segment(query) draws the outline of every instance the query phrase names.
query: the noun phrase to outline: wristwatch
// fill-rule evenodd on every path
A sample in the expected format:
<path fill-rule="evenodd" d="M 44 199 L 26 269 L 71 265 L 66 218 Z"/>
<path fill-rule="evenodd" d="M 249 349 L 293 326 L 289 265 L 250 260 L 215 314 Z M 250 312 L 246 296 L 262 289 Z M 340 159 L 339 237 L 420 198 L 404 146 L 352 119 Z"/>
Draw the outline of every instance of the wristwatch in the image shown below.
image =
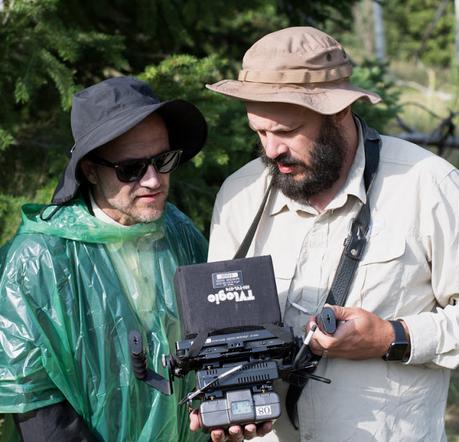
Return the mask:
<path fill-rule="evenodd" d="M 395 339 L 390 345 L 386 353 L 382 358 L 386 361 L 405 361 L 408 359 L 407 355 L 410 343 L 406 336 L 404 328 L 400 320 L 389 320 L 394 330 L 395 335 Z"/>

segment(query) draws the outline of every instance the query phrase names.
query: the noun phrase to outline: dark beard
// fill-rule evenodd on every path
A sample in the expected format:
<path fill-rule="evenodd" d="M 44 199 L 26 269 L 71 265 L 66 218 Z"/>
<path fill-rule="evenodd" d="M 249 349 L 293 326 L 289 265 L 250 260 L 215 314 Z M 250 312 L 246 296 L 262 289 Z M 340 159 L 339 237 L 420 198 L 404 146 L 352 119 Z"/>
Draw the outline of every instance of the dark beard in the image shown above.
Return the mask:
<path fill-rule="evenodd" d="M 335 122 L 332 116 L 324 116 L 318 137 L 311 148 L 310 153 L 310 165 L 307 165 L 303 162 L 295 159 L 287 153 L 281 154 L 273 160 L 267 157 L 262 146 L 260 150 L 262 160 L 269 168 L 272 176 L 274 188 L 281 190 L 287 197 L 300 202 L 307 202 L 309 198 L 331 188 L 339 178 L 343 164 L 347 147 L 346 141 L 340 133 L 340 128 Z M 278 162 L 286 166 L 297 166 L 304 173 L 304 177 L 300 180 L 295 180 L 291 174 L 285 174 L 280 172 L 277 166 Z"/>

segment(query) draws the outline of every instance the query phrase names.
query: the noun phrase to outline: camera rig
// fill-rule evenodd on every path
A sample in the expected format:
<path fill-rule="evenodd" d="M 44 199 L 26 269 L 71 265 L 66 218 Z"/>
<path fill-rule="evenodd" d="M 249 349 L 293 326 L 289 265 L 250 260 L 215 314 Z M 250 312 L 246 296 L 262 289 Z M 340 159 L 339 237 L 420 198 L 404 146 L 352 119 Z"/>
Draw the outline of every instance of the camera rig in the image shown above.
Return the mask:
<path fill-rule="evenodd" d="M 273 382 L 280 378 L 291 384 L 302 385 L 310 378 L 329 383 L 329 380 L 312 374 L 319 361 L 309 351 L 309 343 L 313 330 L 304 338 L 294 336 L 291 328 L 283 325 L 280 320 L 280 312 L 271 259 L 267 256 L 179 267 L 175 277 L 176 294 L 181 315 L 184 339 L 175 343 L 175 353 L 163 356 L 163 365 L 168 368 L 169 378 L 164 378 L 148 368 L 140 331 L 134 330 L 129 333 L 129 346 L 135 376 L 165 394 L 171 394 L 174 377 L 184 377 L 191 371 L 196 372 L 196 389 L 181 400 L 181 404 L 187 403 L 190 407 L 194 399 L 202 400 L 199 408 L 202 425 L 205 430 L 216 428 L 227 428 L 234 424 L 257 423 L 278 418 L 281 412 L 280 398 L 273 388 Z M 334 332 L 336 325 L 332 309 L 324 308 L 317 322 L 328 332 Z"/>

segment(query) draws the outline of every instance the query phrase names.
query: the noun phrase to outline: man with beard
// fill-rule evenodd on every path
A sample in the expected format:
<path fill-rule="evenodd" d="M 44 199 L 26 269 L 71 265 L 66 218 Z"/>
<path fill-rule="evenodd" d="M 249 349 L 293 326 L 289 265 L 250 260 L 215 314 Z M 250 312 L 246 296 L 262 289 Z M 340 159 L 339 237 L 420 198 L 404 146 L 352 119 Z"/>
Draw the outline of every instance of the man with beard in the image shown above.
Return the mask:
<path fill-rule="evenodd" d="M 246 256 L 272 255 L 283 320 L 300 335 L 311 325 L 326 301 L 337 273 L 340 279 L 349 274 L 338 269 L 351 224 L 368 241 L 364 250 L 350 249 L 343 259 L 356 263 L 344 307 L 333 307 L 338 323 L 337 331 L 333 336 L 316 329 L 310 345 L 312 352 L 322 357 L 315 373 L 333 380 L 330 385 L 310 380 L 301 392 L 297 404 L 291 395 L 286 407 L 293 407 L 292 421 L 300 427 L 296 432 L 285 411 L 265 440 L 296 441 L 445 440 L 444 419 L 450 372 L 459 362 L 459 204 L 459 172 L 455 167 L 424 149 L 402 140 L 378 134 L 350 111 L 352 103 L 362 98 L 374 104 L 381 100 L 376 94 L 357 88 L 349 82 L 352 66 L 342 46 L 329 35 L 310 27 L 294 27 L 272 33 L 259 40 L 246 52 L 238 81 L 226 80 L 207 86 L 210 90 L 245 101 L 250 127 L 258 134 L 261 144 L 261 157 L 244 166 L 225 181 L 216 199 L 211 228 L 209 260 L 231 259 L 243 241 L 265 195 L 270 192 Z M 362 207 L 369 207 L 369 231 L 363 230 L 354 221 Z M 368 178 L 375 163 L 377 167 L 372 183 Z M 242 429 L 231 440 L 242 440 Z"/>

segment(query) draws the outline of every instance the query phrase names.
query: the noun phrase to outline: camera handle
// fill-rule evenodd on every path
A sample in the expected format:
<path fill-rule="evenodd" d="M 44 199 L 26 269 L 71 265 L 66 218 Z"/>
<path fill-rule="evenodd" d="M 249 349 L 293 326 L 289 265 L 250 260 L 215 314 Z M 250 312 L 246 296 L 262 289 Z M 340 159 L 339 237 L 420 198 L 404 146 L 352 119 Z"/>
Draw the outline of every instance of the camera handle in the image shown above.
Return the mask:
<path fill-rule="evenodd" d="M 145 382 L 163 394 L 167 395 L 171 395 L 173 391 L 172 387 L 172 383 L 169 378 L 165 378 L 152 370 L 148 369 L 147 366 L 146 356 L 143 347 L 143 341 L 140 332 L 137 330 L 131 330 L 129 334 L 128 340 L 132 366 L 136 378 Z"/>

